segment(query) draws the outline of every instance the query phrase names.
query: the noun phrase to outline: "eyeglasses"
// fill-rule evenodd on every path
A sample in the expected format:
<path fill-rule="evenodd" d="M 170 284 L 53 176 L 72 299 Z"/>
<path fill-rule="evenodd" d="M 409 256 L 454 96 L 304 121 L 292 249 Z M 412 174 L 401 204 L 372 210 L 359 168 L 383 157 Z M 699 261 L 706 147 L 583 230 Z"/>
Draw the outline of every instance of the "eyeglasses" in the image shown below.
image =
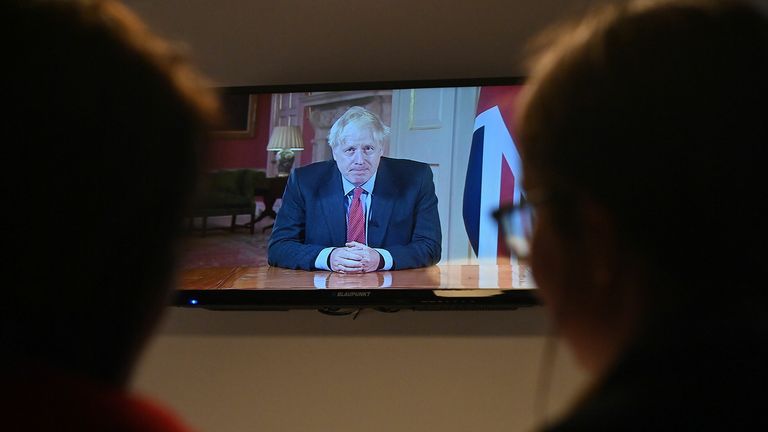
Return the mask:
<path fill-rule="evenodd" d="M 502 233 L 505 242 L 511 253 L 519 259 L 527 259 L 530 254 L 531 241 L 535 226 L 536 220 L 536 214 L 534 208 L 528 201 L 523 198 L 519 204 L 503 206 L 494 212 L 493 216 L 496 220 Z"/>

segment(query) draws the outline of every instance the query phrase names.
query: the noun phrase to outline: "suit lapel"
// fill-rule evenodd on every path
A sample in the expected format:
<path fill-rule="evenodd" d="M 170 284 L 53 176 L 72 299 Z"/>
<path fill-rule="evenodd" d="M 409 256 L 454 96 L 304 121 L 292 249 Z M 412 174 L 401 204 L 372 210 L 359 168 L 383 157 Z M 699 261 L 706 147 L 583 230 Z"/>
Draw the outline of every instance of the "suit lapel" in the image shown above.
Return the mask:
<path fill-rule="evenodd" d="M 368 224 L 368 245 L 371 247 L 381 247 L 384 237 L 386 233 L 393 208 L 397 195 L 397 191 L 393 181 L 394 177 L 390 171 L 386 158 L 382 158 L 377 172 L 375 184 L 371 199 L 371 217 Z"/>
<path fill-rule="evenodd" d="M 327 223 L 333 246 L 343 246 L 346 241 L 346 216 L 344 213 L 344 201 L 343 188 L 341 180 L 341 176 L 335 163 L 331 167 L 333 174 L 329 177 L 332 179 L 320 187 L 321 199 L 326 223 Z M 307 220 L 306 224 L 319 223 L 321 221 L 313 221 Z"/>

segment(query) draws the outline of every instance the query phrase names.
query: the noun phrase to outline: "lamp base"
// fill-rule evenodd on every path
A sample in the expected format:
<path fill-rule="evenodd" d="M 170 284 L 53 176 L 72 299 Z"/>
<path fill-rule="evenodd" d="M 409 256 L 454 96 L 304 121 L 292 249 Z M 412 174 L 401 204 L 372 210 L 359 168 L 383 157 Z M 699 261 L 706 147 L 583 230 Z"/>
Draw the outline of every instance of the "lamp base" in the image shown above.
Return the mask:
<path fill-rule="evenodd" d="M 289 149 L 290 150 L 281 150 L 278 154 L 278 176 L 285 176 L 289 175 L 294 163 L 295 157 L 294 151 Z"/>

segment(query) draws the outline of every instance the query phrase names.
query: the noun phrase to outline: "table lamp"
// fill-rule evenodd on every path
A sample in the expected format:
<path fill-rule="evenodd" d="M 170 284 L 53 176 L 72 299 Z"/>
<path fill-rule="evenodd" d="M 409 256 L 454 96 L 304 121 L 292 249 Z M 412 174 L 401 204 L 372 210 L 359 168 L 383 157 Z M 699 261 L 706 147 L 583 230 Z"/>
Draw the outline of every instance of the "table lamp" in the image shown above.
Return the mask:
<path fill-rule="evenodd" d="M 295 158 L 295 151 L 300 151 L 304 149 L 301 131 L 298 126 L 274 126 L 267 148 L 267 150 L 277 152 L 278 170 L 278 176 L 286 176 L 289 174 Z"/>

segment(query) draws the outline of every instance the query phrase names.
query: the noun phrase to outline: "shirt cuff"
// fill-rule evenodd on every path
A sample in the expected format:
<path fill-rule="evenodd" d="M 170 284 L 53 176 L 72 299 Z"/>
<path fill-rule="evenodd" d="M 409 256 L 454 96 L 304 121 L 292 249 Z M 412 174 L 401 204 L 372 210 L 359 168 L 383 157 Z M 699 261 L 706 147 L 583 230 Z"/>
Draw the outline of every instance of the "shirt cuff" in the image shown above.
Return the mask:
<path fill-rule="evenodd" d="M 315 261 L 314 266 L 316 269 L 321 270 L 331 271 L 331 270 L 328 264 L 328 260 L 329 256 L 336 247 L 327 247 L 322 250 L 318 255 Z"/>
<path fill-rule="evenodd" d="M 392 269 L 393 265 L 393 258 L 389 252 L 387 250 L 378 248 L 373 248 L 380 253 L 384 260 L 384 264 L 383 268 L 380 269 L 382 270 L 388 270 Z"/>

